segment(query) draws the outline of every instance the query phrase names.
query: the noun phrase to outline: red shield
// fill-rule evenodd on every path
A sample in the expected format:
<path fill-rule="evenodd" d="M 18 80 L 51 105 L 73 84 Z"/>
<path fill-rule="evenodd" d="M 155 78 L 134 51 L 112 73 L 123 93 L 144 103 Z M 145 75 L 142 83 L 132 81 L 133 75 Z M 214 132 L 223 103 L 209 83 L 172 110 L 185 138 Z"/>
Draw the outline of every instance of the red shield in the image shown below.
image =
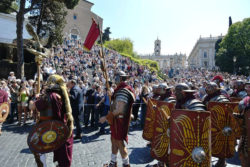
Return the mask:
<path fill-rule="evenodd" d="M 8 115 L 9 111 L 9 105 L 6 101 L 4 104 L 3 102 L 0 106 L 0 123 L 5 121 Z"/>
<path fill-rule="evenodd" d="M 41 153 L 46 153 L 51 152 L 57 149 L 63 144 L 66 142 L 68 134 L 69 134 L 69 130 L 68 128 L 63 122 L 54 120 L 49 120 L 51 121 L 45 121 L 40 123 L 33 127 L 31 131 L 28 136 L 27 142 L 29 147 L 32 152 Z"/>
<path fill-rule="evenodd" d="M 147 110 L 146 114 L 145 123 L 142 136 L 145 140 L 151 141 L 153 137 L 154 126 L 155 118 L 155 113 L 157 109 L 156 103 L 157 105 L 157 100 L 151 99 L 149 99 L 148 102 L 147 106 Z"/>
<path fill-rule="evenodd" d="M 208 106 L 208 110 L 211 111 L 211 115 L 212 127 L 211 131 L 212 133 L 212 155 L 219 158 L 229 158 L 233 156 L 235 152 L 235 148 L 236 140 L 237 137 L 240 133 L 240 129 L 237 122 L 233 116 L 233 112 L 238 105 L 238 103 L 223 102 L 209 102 Z"/>
<path fill-rule="evenodd" d="M 170 122 L 170 132 L 171 136 L 170 145 L 170 167 L 189 167 L 193 166 L 206 167 L 210 166 L 211 158 L 211 119 L 210 112 L 204 111 L 179 110 L 178 110 L 174 110 L 171 115 Z"/>
<path fill-rule="evenodd" d="M 155 115 L 156 118 L 155 119 L 153 136 L 152 141 L 151 153 L 152 157 L 163 162 L 167 162 L 168 160 L 168 148 L 170 140 L 170 126 L 170 121 L 169 121 L 171 113 L 174 108 L 175 104 L 173 103 L 169 103 L 162 101 L 157 101 L 157 109 Z"/>
<path fill-rule="evenodd" d="M 244 114 L 245 118 L 245 126 L 249 128 L 246 128 L 246 132 L 247 134 L 246 133 L 247 137 L 247 147 L 248 145 L 247 152 L 249 156 L 250 154 L 250 127 L 249 129 L 250 125 L 250 109 L 248 110 L 246 110 Z M 250 164 L 250 158 L 248 158 L 248 164 Z"/>
<path fill-rule="evenodd" d="M 230 97 L 230 100 L 233 102 L 240 102 L 242 99 L 243 98 L 235 97 Z"/>

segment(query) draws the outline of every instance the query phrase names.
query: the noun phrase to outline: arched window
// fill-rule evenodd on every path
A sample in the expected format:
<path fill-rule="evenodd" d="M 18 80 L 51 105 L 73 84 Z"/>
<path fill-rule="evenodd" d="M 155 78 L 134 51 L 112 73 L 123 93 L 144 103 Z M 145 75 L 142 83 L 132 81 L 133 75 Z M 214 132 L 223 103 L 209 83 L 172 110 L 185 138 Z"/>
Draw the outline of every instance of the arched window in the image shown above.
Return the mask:
<path fill-rule="evenodd" d="M 204 58 L 207 58 L 207 53 L 208 52 L 204 51 Z"/>

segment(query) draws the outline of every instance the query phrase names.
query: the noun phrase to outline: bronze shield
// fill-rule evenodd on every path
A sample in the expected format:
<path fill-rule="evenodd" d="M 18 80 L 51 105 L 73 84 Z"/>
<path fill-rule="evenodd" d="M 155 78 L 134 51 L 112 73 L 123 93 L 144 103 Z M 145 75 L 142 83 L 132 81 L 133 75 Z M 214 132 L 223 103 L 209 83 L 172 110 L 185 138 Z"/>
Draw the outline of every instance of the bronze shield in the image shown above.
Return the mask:
<path fill-rule="evenodd" d="M 173 103 L 169 103 L 162 101 L 157 101 L 156 119 L 155 119 L 153 136 L 152 141 L 151 153 L 152 157 L 158 160 L 163 162 L 167 162 L 168 160 L 168 150 L 170 139 L 170 120 L 171 113 L 174 108 L 175 104 Z"/>
<path fill-rule="evenodd" d="M 155 118 L 155 113 L 157 109 L 156 103 L 157 105 L 157 100 L 151 99 L 149 99 L 147 105 L 147 110 L 146 114 L 145 123 L 142 136 L 145 140 L 151 141 L 153 137 L 154 126 Z"/>
<path fill-rule="evenodd" d="M 235 152 L 235 149 L 236 139 L 240 132 L 240 129 L 236 120 L 233 116 L 233 112 L 234 110 L 238 105 L 237 103 L 223 102 L 209 102 L 208 106 L 208 110 L 211 111 L 212 131 L 212 155 L 219 158 L 229 158 L 233 156 Z"/>
<path fill-rule="evenodd" d="M 27 142 L 29 147 L 32 152 L 41 153 L 46 153 L 51 152 L 57 149 L 63 144 L 66 142 L 68 134 L 69 134 L 69 130 L 68 128 L 63 122 L 54 120 L 48 120 L 50 121 L 45 121 L 38 124 L 34 126 L 28 136 Z"/>
<path fill-rule="evenodd" d="M 206 167 L 210 166 L 211 160 L 211 116 L 210 112 L 206 111 L 202 111 L 180 110 L 174 110 L 171 115 L 170 122 L 170 134 L 171 138 L 170 141 L 170 167 Z"/>
<path fill-rule="evenodd" d="M 5 121 L 8 115 L 9 111 L 9 104 L 6 102 L 5 102 L 1 104 L 0 107 L 0 123 Z"/>

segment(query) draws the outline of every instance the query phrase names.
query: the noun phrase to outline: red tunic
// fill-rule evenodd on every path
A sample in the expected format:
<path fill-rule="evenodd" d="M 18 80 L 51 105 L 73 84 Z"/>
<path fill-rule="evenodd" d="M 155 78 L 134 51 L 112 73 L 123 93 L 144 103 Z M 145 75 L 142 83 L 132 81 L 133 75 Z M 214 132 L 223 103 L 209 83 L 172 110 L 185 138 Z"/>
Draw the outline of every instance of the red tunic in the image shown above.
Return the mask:
<path fill-rule="evenodd" d="M 110 126 L 111 133 L 111 137 L 117 140 L 125 140 L 128 144 L 128 131 L 130 119 L 131 114 L 132 110 L 132 105 L 134 102 L 134 100 L 133 97 L 129 104 L 128 112 L 124 115 L 123 114 L 123 118 L 116 117 L 114 120 L 113 124 L 111 125 Z M 115 94 L 121 89 L 127 89 L 133 93 L 135 97 L 134 91 L 131 87 L 124 82 L 123 82 L 121 83 L 120 83 L 116 89 L 115 88 L 114 94 L 112 98 L 113 99 Z"/>

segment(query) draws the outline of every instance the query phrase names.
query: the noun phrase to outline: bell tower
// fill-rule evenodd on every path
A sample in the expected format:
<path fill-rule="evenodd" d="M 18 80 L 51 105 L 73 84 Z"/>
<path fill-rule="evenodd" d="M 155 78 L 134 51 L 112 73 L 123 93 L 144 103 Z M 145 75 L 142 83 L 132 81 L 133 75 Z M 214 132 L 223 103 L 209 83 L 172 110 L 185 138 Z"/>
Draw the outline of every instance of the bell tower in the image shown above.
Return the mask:
<path fill-rule="evenodd" d="M 154 46 L 155 44 L 154 49 L 154 55 L 156 56 L 160 56 L 161 54 L 161 40 L 158 39 L 158 36 L 156 41 L 155 39 L 155 41 Z"/>

